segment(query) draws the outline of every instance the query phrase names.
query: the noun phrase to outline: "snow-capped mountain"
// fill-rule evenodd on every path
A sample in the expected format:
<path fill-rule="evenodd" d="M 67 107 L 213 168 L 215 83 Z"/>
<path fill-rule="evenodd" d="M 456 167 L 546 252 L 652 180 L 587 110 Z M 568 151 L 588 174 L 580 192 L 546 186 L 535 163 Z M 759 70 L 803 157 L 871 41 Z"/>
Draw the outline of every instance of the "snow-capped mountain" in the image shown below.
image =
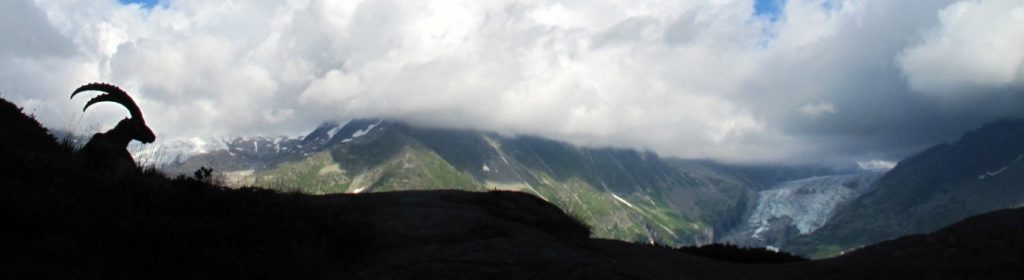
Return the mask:
<path fill-rule="evenodd" d="M 132 142 L 129 146 L 129 150 L 137 162 L 142 165 L 146 165 L 165 166 L 170 164 L 183 162 L 191 157 L 199 154 L 203 154 L 215 151 L 228 149 L 227 140 L 218 138 L 210 138 L 194 137 L 192 138 L 186 138 L 172 139 L 152 144 L 143 144 L 136 142 Z"/>
<path fill-rule="evenodd" d="M 145 145 L 135 142 L 130 145 L 129 149 L 139 164 L 158 166 L 172 173 L 188 173 L 193 166 L 186 164 L 194 157 L 205 157 L 206 161 L 215 160 L 210 158 L 231 158 L 264 162 L 276 162 L 285 158 L 301 156 L 307 156 L 322 149 L 328 144 L 334 142 L 348 142 L 365 135 L 371 132 L 377 123 L 369 125 L 364 128 L 342 134 L 343 126 L 333 122 L 328 122 L 321 125 L 306 135 L 295 137 L 280 136 L 268 137 L 227 137 L 221 138 L 209 137 L 203 138 L 197 137 L 162 140 L 152 144 Z M 230 170 L 235 168 L 222 165 Z"/>

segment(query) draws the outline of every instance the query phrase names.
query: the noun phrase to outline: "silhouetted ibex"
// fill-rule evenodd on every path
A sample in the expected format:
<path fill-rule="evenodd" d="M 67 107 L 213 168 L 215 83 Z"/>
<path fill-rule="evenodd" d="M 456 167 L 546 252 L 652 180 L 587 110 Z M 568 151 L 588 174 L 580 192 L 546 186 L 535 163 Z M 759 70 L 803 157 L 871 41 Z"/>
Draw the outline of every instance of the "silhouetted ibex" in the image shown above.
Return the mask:
<path fill-rule="evenodd" d="M 118 177 L 140 171 L 127 148 L 128 144 L 134 139 L 143 143 L 152 143 L 155 139 L 155 135 L 145 122 L 140 108 L 126 92 L 114 85 L 99 83 L 91 83 L 80 87 L 72 93 L 71 98 L 82 91 L 99 91 L 104 93 L 89 100 L 83 108 L 83 112 L 93 104 L 106 101 L 120 104 L 129 110 L 130 117 L 122 120 L 112 129 L 102 133 L 96 133 L 79 152 L 88 164 L 97 169 Z"/>

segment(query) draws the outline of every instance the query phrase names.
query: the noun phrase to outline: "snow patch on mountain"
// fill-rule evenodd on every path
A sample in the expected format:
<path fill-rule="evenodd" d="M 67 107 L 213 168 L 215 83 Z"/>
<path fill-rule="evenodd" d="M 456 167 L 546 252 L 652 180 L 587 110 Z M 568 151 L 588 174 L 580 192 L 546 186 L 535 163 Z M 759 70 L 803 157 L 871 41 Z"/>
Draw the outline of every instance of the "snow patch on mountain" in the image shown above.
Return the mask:
<path fill-rule="evenodd" d="M 352 139 L 358 138 L 363 136 L 369 133 L 370 131 L 381 123 L 382 122 L 378 120 L 375 124 L 370 124 L 367 128 L 360 130 L 358 130 L 352 134 Z"/>
<path fill-rule="evenodd" d="M 327 131 L 328 139 L 330 139 L 334 137 L 341 129 L 343 127 L 339 126 L 335 126 L 333 127 Z"/>
<path fill-rule="evenodd" d="M 613 198 L 614 198 L 620 202 L 631 208 L 635 210 L 640 211 L 638 208 L 624 199 L 620 197 L 615 194 L 612 194 Z"/>
<path fill-rule="evenodd" d="M 977 180 L 983 180 L 987 178 L 988 177 L 990 177 L 998 175 L 1007 169 L 1008 167 L 1021 160 L 1024 155 L 1020 155 L 1017 157 L 1012 161 L 1006 165 L 994 171 L 985 172 L 984 174 L 978 176 Z"/>
<path fill-rule="evenodd" d="M 361 129 L 354 132 L 351 136 L 351 137 L 343 139 L 341 142 L 343 143 L 347 143 L 353 141 L 353 140 L 366 135 L 379 125 L 382 121 L 383 120 L 379 120 L 375 123 L 370 125 L 364 129 Z"/>

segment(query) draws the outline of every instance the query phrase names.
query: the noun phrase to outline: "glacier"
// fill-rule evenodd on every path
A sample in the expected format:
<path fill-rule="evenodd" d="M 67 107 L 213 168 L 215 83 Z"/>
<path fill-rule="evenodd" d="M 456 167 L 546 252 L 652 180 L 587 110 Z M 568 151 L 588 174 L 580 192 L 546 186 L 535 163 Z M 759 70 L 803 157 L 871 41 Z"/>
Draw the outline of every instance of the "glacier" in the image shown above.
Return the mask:
<path fill-rule="evenodd" d="M 875 181 L 885 172 L 879 171 L 868 171 L 861 173 L 813 177 L 783 182 L 772 187 L 758 192 L 755 205 L 744 222 L 725 237 L 724 241 L 753 246 L 780 246 L 790 237 L 813 232 L 829 221 L 836 209 L 845 203 L 871 190 Z"/>

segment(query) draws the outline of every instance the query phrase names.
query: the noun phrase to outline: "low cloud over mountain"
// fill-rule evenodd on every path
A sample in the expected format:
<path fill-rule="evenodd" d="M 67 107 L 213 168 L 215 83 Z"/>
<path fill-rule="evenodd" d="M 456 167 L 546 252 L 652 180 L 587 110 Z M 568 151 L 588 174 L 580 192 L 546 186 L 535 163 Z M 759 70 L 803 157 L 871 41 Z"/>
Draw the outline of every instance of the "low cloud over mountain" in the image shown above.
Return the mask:
<path fill-rule="evenodd" d="M 323 121 L 357 118 L 393 118 L 430 126 L 480 129 L 553 138 L 583 145 L 625 147 L 652 150 L 661 155 L 739 161 L 895 160 L 997 118 L 1024 117 L 1024 17 L 1024 2 L 1008 0 L 954 1 L 772 1 L 676 1 L 658 2 L 606 1 L 249 1 L 238 3 L 169 0 L 147 5 L 102 1 L 12 0 L 0 4 L 0 91 L 51 127 L 89 129 L 125 114 L 108 105 L 77 123 L 82 101 L 68 102 L 69 91 L 83 83 L 98 80 L 119 83 L 134 94 L 162 138 L 217 135 L 294 134 Z"/>

